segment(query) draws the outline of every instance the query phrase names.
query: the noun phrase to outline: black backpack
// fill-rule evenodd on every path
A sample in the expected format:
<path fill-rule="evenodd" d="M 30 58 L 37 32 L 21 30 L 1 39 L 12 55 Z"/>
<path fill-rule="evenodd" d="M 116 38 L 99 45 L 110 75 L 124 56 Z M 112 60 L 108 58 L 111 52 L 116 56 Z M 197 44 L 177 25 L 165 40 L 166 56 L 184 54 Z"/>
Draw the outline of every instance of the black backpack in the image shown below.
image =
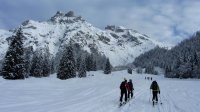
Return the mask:
<path fill-rule="evenodd" d="M 120 89 L 123 89 L 125 85 L 124 86 L 124 82 L 123 81 L 120 85 Z"/>
<path fill-rule="evenodd" d="M 151 87 L 152 90 L 157 90 L 158 87 L 157 82 L 153 81 Z"/>

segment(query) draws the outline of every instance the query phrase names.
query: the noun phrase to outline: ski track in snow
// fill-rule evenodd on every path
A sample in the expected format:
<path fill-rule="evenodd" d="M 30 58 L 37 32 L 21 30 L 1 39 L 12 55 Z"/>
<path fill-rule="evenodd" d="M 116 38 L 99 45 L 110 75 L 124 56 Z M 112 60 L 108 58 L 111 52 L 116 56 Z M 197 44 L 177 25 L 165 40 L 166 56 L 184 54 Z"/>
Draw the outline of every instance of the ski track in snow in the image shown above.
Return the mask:
<path fill-rule="evenodd" d="M 163 78 L 163 76 L 156 76 L 144 74 L 140 75 L 133 73 L 135 75 L 130 75 L 126 73 L 128 71 L 123 71 L 113 72 L 112 75 L 103 75 L 101 71 L 87 73 L 96 75 L 81 79 L 77 78 L 66 80 L 62 80 L 56 79 L 55 74 L 48 78 L 30 78 L 26 80 L 13 81 L 5 80 L 0 77 L 0 86 L 1 90 L 0 95 L 0 112 L 198 112 L 200 109 L 199 102 L 200 104 L 200 90 L 198 86 L 200 82 L 199 80 L 187 79 L 188 80 L 171 79 Z M 128 80 L 132 79 L 135 90 L 134 91 L 134 98 L 125 105 L 119 108 L 119 101 L 120 93 L 119 86 L 125 76 Z M 153 107 L 151 100 L 152 96 L 149 87 L 152 82 L 144 79 L 145 76 L 152 76 L 155 81 L 156 79 L 160 87 L 161 91 L 160 97 L 158 96 L 159 100 L 159 104 Z"/>

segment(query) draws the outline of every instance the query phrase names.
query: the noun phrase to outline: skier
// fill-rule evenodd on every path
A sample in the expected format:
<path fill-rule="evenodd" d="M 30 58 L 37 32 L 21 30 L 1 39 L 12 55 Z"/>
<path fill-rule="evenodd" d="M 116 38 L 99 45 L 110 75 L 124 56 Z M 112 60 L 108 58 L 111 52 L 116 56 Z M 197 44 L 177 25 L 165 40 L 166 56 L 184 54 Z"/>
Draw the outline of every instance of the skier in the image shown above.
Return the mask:
<path fill-rule="evenodd" d="M 152 76 L 151 79 L 152 81 Z"/>
<path fill-rule="evenodd" d="M 133 91 L 134 90 L 131 78 L 128 83 L 128 99 L 133 98 Z"/>
<path fill-rule="evenodd" d="M 121 94 L 120 99 L 120 106 L 122 104 L 122 100 L 124 95 L 125 95 L 125 100 L 123 101 L 127 102 L 127 85 L 128 87 L 127 80 L 125 78 L 124 80 L 120 85 Z"/>
<path fill-rule="evenodd" d="M 151 90 L 152 88 L 153 99 L 152 97 L 153 105 L 155 104 L 153 103 L 158 103 L 158 98 L 157 94 L 159 93 L 160 95 L 160 91 L 159 86 L 155 80 L 154 80 L 151 85 L 150 88 Z"/>

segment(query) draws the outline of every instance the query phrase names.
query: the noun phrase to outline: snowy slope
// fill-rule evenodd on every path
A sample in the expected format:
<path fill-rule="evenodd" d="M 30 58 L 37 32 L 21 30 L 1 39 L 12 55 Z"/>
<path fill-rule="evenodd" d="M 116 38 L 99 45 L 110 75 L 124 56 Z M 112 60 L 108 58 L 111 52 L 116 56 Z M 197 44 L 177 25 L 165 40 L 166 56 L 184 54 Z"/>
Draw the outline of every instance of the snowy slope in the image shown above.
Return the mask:
<path fill-rule="evenodd" d="M 55 55 L 59 49 L 61 49 L 64 44 L 68 43 L 70 39 L 79 44 L 85 50 L 89 52 L 92 50 L 97 50 L 99 53 L 104 54 L 109 57 L 111 62 L 113 66 L 122 65 L 133 62 L 134 58 L 158 45 L 163 45 L 150 38 L 131 29 L 127 29 L 123 27 L 113 26 L 107 26 L 105 31 L 92 26 L 91 24 L 85 21 L 82 17 L 73 15 L 73 12 L 69 12 L 66 14 L 59 12 L 57 12 L 50 20 L 40 22 L 31 20 L 26 21 L 22 23 L 22 27 L 24 34 L 26 38 L 25 42 L 25 46 L 33 46 L 34 50 L 39 47 L 49 46 L 51 55 Z"/>
<path fill-rule="evenodd" d="M 96 72 L 91 72 L 87 74 L 94 74 L 94 77 L 90 76 L 86 78 L 81 79 L 77 78 L 66 80 L 61 80 L 57 79 L 55 75 L 47 78 L 31 78 L 22 81 L 18 80 L 14 81 L 5 80 L 0 77 L 0 86 L 1 90 L 0 94 L 1 98 L 0 103 L 0 108 L 1 112 L 198 112 L 200 109 L 199 103 L 200 89 L 199 87 L 200 83 L 198 80 L 189 80 L 167 79 L 160 76 L 153 76 L 153 79 L 156 79 L 161 89 L 161 100 L 163 104 L 153 107 L 149 100 L 150 98 L 150 92 L 149 87 L 151 82 L 144 79 L 145 76 L 151 76 L 149 75 L 141 75 L 134 73 L 134 75 L 130 75 L 123 71 L 113 72 L 112 75 L 105 75 L 100 71 Z M 134 93 L 135 99 L 130 101 L 128 104 L 121 108 L 118 108 L 120 91 L 119 90 L 119 86 L 124 77 L 128 79 L 132 79 L 135 89 Z"/>
<path fill-rule="evenodd" d="M 4 58 L 6 52 L 8 47 L 8 43 L 7 38 L 11 36 L 12 34 L 13 33 L 5 30 L 0 29 L 0 59 Z"/>

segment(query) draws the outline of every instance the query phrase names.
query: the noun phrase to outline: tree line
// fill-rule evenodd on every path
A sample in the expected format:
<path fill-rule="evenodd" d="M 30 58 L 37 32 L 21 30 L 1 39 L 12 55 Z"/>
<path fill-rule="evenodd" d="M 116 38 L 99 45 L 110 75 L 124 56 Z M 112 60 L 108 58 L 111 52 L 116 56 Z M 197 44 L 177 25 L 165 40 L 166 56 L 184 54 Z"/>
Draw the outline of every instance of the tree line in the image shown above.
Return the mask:
<path fill-rule="evenodd" d="M 19 28 L 16 32 L 16 33 L 12 38 L 12 40 L 7 51 L 4 59 L 3 62 L 0 75 L 5 79 L 9 79 L 13 80 L 20 79 L 24 79 L 30 77 L 38 77 L 36 78 L 47 77 L 51 75 L 49 74 L 57 73 L 57 78 L 64 80 L 67 79 L 77 77 L 86 77 L 86 72 L 89 71 L 104 70 L 105 75 L 106 74 L 110 74 L 111 72 L 112 66 L 109 60 L 105 55 L 99 54 L 96 49 L 96 52 L 94 49 L 92 53 L 85 52 L 87 51 L 82 50 L 80 45 L 75 43 L 71 40 L 70 40 L 69 44 L 62 45 L 62 49 L 61 49 L 57 52 L 56 56 L 51 55 L 49 51 L 49 47 L 47 46 L 46 46 L 42 48 L 38 48 L 34 51 L 32 47 L 31 46 L 26 48 L 24 48 L 23 43 L 24 36 L 21 28 Z"/>
<path fill-rule="evenodd" d="M 154 71 L 154 67 L 156 66 L 159 67 L 164 68 L 165 72 L 165 77 L 174 78 L 200 78 L 200 44 L 199 46 L 200 40 L 200 32 L 196 32 L 192 37 L 185 40 L 184 40 L 180 43 L 174 47 L 172 49 L 168 50 L 164 48 L 157 47 L 137 57 L 133 63 L 135 66 L 145 68 L 151 68 L 147 71 L 151 73 Z"/>

